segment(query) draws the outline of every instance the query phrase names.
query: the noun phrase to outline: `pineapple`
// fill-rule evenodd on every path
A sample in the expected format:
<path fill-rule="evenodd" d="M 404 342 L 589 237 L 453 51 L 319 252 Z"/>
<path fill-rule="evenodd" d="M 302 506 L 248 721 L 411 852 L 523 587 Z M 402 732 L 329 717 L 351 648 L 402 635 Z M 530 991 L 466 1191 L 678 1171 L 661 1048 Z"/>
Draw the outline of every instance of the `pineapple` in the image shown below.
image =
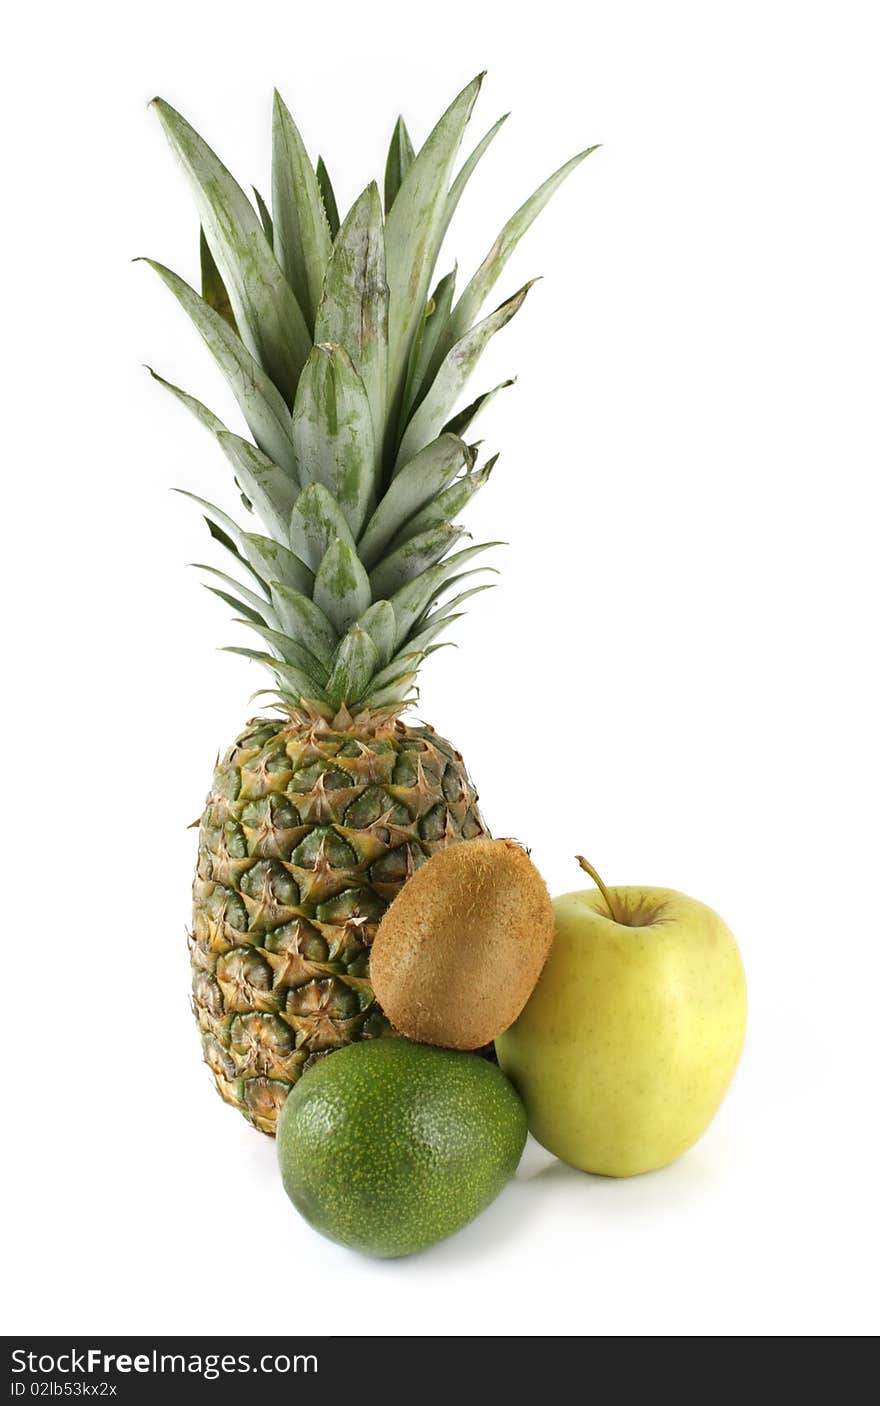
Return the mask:
<path fill-rule="evenodd" d="M 233 433 L 205 406 L 159 376 L 155 377 L 208 428 L 230 463 L 245 511 L 241 523 L 199 498 L 211 536 L 229 554 L 231 574 L 206 565 L 207 583 L 256 638 L 231 650 L 265 666 L 271 677 L 269 716 L 251 720 L 218 765 L 200 824 L 192 935 L 193 1003 L 205 1055 L 222 1097 L 269 1135 L 290 1088 L 309 1064 L 350 1041 L 382 1035 L 390 1029 L 370 990 L 369 950 L 380 917 L 410 875 L 437 849 L 488 834 L 460 753 L 432 729 L 403 722 L 420 664 L 481 584 L 461 585 L 480 570 L 471 563 L 493 543 L 462 545 L 463 529 L 453 521 L 491 474 L 494 458 L 478 467 L 478 446 L 467 439 L 473 422 L 501 386 L 458 408 L 464 386 L 488 340 L 516 314 L 529 284 L 481 318 L 481 309 L 521 235 L 588 150 L 563 165 L 517 210 L 458 299 L 453 271 L 431 286 L 435 262 L 462 191 L 502 123 L 495 123 L 454 175 L 456 157 L 479 90 L 480 76 L 457 96 L 416 154 L 402 118 L 395 127 L 384 175 L 384 202 L 373 181 L 341 222 L 324 161 L 313 168 L 293 120 L 278 94 L 274 103 L 271 208 L 256 191 L 254 204 L 184 118 L 159 98 L 153 105 L 191 186 L 201 223 L 201 295 L 165 266 L 148 260 L 189 316 L 228 382 L 252 438 Z"/>

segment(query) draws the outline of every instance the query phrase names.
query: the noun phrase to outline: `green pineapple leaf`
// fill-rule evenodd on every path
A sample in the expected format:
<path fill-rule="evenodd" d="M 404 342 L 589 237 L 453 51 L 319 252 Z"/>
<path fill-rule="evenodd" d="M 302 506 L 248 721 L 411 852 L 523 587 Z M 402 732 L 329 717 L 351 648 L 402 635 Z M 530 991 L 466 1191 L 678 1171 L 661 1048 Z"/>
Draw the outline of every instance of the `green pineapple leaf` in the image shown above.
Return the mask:
<path fill-rule="evenodd" d="M 549 177 L 515 213 L 503 228 L 485 259 L 465 289 L 453 310 L 436 350 L 432 369 L 436 371 L 442 360 L 450 350 L 470 329 L 518 242 L 564 180 L 598 146 L 591 146 L 573 157 Z"/>
<path fill-rule="evenodd" d="M 462 618 L 463 612 L 454 612 L 441 618 L 434 618 L 408 640 L 408 647 L 420 652 L 424 658 L 431 650 L 430 646 L 435 638 L 458 619 Z"/>
<path fill-rule="evenodd" d="M 495 583 L 483 583 L 459 593 L 449 602 L 426 615 L 416 623 L 415 630 L 420 631 L 435 621 L 451 618 L 458 618 L 464 612 L 457 612 L 457 607 L 466 600 L 479 593 L 497 588 Z M 461 577 L 453 578 L 444 584 L 444 591 L 452 587 L 452 581 L 490 570 L 490 568 L 484 567 L 471 572 L 463 573 Z"/>
<path fill-rule="evenodd" d="M 398 465 L 402 465 L 419 450 L 421 446 L 434 438 L 445 424 L 486 345 L 493 335 L 510 321 L 521 307 L 533 282 L 529 282 L 514 295 L 469 331 L 451 348 L 441 365 L 424 399 L 412 418 L 403 437 L 398 455 Z"/>
<path fill-rule="evenodd" d="M 235 321 L 245 345 L 274 382 L 289 406 L 293 401 L 297 380 L 310 350 L 311 338 L 303 313 L 268 244 L 258 218 L 243 191 L 219 159 L 182 116 L 158 97 L 152 101 L 168 138 L 188 178 L 209 247 L 230 299 Z"/>
<path fill-rule="evenodd" d="M 241 549 L 254 570 L 265 578 L 264 589 L 269 592 L 268 582 L 276 580 L 289 589 L 311 594 L 314 582 L 314 574 L 297 556 L 281 543 L 258 534 L 243 532 L 239 535 Z"/>
<path fill-rule="evenodd" d="M 373 438 L 377 470 L 382 453 L 385 419 L 388 343 L 388 292 L 381 204 L 377 186 L 373 182 L 364 191 L 350 210 L 335 240 L 326 276 L 323 295 L 316 317 L 315 341 L 343 346 L 362 381 L 367 395 L 373 426 Z"/>
<path fill-rule="evenodd" d="M 439 609 L 444 609 L 446 605 L 440 605 L 441 597 L 465 580 L 477 575 L 489 573 L 499 575 L 498 569 L 485 565 L 447 577 L 430 598 L 423 614 L 415 623 L 414 630 L 421 630 L 432 619 Z M 490 545 L 503 545 L 501 542 Z M 494 586 L 494 582 L 489 585 Z"/>
<path fill-rule="evenodd" d="M 423 391 L 423 384 L 442 330 L 445 326 L 451 309 L 457 273 L 456 267 L 451 272 L 443 277 L 426 305 L 410 358 L 401 410 L 401 425 L 403 429 Z"/>
<path fill-rule="evenodd" d="M 222 431 L 215 436 L 234 469 L 236 480 L 242 491 L 253 504 L 259 517 L 273 536 L 284 535 L 288 519 L 297 495 L 297 486 L 285 472 L 250 442 L 229 431 Z"/>
<path fill-rule="evenodd" d="M 357 622 L 370 636 L 376 647 L 380 663 L 384 665 L 389 661 L 394 650 L 396 633 L 396 623 L 393 606 L 385 599 L 373 603 Z"/>
<path fill-rule="evenodd" d="M 395 125 L 386 162 L 384 177 L 384 202 L 386 215 L 390 211 L 405 176 L 415 157 L 415 152 L 403 118 L 399 116 Z"/>
<path fill-rule="evenodd" d="M 175 488 L 171 490 L 197 503 L 204 511 L 204 520 L 212 537 L 227 549 L 241 564 L 247 568 L 262 590 L 267 591 L 269 587 L 260 575 L 258 569 L 250 563 L 244 552 L 244 534 L 241 528 L 222 510 L 208 501 L 184 489 Z"/>
<path fill-rule="evenodd" d="M 248 571 L 256 583 L 263 589 L 265 585 L 258 573 L 236 545 L 235 541 L 210 517 L 205 516 L 204 520 L 212 538 L 225 548 L 236 560 L 239 566 Z"/>
<path fill-rule="evenodd" d="M 152 368 L 148 366 L 146 368 L 152 378 L 185 406 L 205 428 L 209 429 L 215 435 L 226 431 L 226 427 L 220 419 L 201 402 L 161 376 Z"/>
<path fill-rule="evenodd" d="M 406 649 L 397 654 L 387 665 L 374 675 L 370 681 L 370 692 L 381 690 L 397 682 L 400 678 L 409 675 L 412 679 L 417 675 L 418 669 L 424 658 L 424 653 L 417 650 L 411 649 L 408 644 Z"/>
<path fill-rule="evenodd" d="M 271 248 L 274 244 L 274 223 L 268 207 L 263 197 L 257 187 L 251 186 L 260 219 L 267 242 Z"/>
<path fill-rule="evenodd" d="M 278 618 L 272 604 L 263 597 L 251 591 L 239 581 L 214 567 L 201 563 L 190 563 L 192 567 L 221 581 L 228 587 L 237 592 L 239 596 L 255 614 L 262 624 L 278 624 Z M 245 611 L 245 608 L 238 600 L 235 605 Z"/>
<path fill-rule="evenodd" d="M 196 502 L 204 511 L 206 524 L 212 537 L 227 549 L 243 569 L 247 570 L 266 597 L 270 595 L 269 580 L 282 583 L 287 589 L 310 595 L 314 584 L 314 574 L 288 549 L 273 539 L 244 531 L 220 509 L 206 500 L 185 490 L 175 489 L 174 491 Z M 238 590 L 244 590 L 237 582 Z"/>
<path fill-rule="evenodd" d="M 335 500 L 323 484 L 311 483 L 301 492 L 291 514 L 289 532 L 290 545 L 295 555 L 313 571 L 317 571 L 331 543 L 338 537 L 354 549 L 354 541 L 346 519 Z"/>
<path fill-rule="evenodd" d="M 298 130 L 278 91 L 274 95 L 273 123 L 272 198 L 274 217 L 274 252 L 303 312 L 310 331 L 314 328 L 315 315 L 321 298 L 324 278 L 331 251 L 331 237 L 319 184 Z"/>
<path fill-rule="evenodd" d="M 239 335 L 228 294 L 213 258 L 202 227 L 200 227 L 200 253 L 201 295 L 205 302 L 226 321 L 234 333 Z"/>
<path fill-rule="evenodd" d="M 267 707 L 285 714 L 289 713 L 290 700 L 285 698 L 277 687 L 253 690 L 249 695 L 248 701 L 252 702 L 258 699 L 271 699 L 275 701 L 265 703 Z"/>
<path fill-rule="evenodd" d="M 245 624 L 263 638 L 284 662 L 294 667 L 309 677 L 315 686 L 322 688 L 327 678 L 327 671 L 311 653 L 296 640 L 286 634 L 251 620 L 243 620 L 236 622 Z"/>
<path fill-rule="evenodd" d="M 159 98 L 153 103 L 194 195 L 200 223 L 201 296 L 169 270 L 150 261 L 197 328 L 231 387 L 255 443 L 236 435 L 202 402 L 151 372 L 214 436 L 229 460 L 245 507 L 267 525 L 252 533 L 196 494 L 211 535 L 236 563 L 223 570 L 200 564 L 207 586 L 259 637 L 259 648 L 230 648 L 270 669 L 282 707 L 331 719 L 344 707 L 353 715 L 367 706 L 394 715 L 413 700 L 417 670 L 473 595 L 489 588 L 477 559 L 497 542 L 461 543 L 460 514 L 491 475 L 497 456 L 477 470 L 478 445 L 465 443 L 473 424 L 509 380 L 459 406 L 467 380 L 491 337 L 517 313 L 530 284 L 484 318 L 480 310 L 525 231 L 567 175 L 595 148 L 580 153 L 551 176 L 509 220 L 457 302 L 455 270 L 435 280 L 437 256 L 463 193 L 507 117 L 494 123 L 455 170 L 464 135 L 483 75 L 459 92 L 417 153 L 401 118 L 394 127 L 381 192 L 375 181 L 362 192 L 342 223 L 324 160 L 312 166 L 292 117 L 277 92 L 274 105 L 271 208 L 254 186 L 252 201 L 187 121 Z"/>
<path fill-rule="evenodd" d="M 409 691 L 418 676 L 415 672 L 409 672 L 396 679 L 386 688 L 369 692 L 361 701 L 363 707 L 371 710 L 380 711 L 387 708 L 399 711 L 408 703 L 414 702 L 419 694 L 415 689 L 411 695 Z"/>
<path fill-rule="evenodd" d="M 463 440 L 453 434 L 443 434 L 416 455 L 398 473 L 373 514 L 358 544 L 358 551 L 368 571 L 376 567 L 386 546 L 409 520 L 440 493 L 448 482 L 469 459 L 469 451 Z"/>
<path fill-rule="evenodd" d="M 396 548 L 436 524 L 454 520 L 488 479 L 497 460 L 495 454 L 482 469 L 465 474 L 439 493 L 408 521 L 402 527 L 392 541 Z"/>
<path fill-rule="evenodd" d="M 483 156 L 510 114 L 502 115 L 488 131 L 464 163 L 452 184 L 447 197 L 444 213 L 444 235 L 448 229 L 462 195 L 467 184 Z"/>
<path fill-rule="evenodd" d="M 251 575 L 264 593 L 269 594 L 269 581 L 276 578 L 289 588 L 309 595 L 313 589 L 314 575 L 296 556 L 280 543 L 271 538 L 244 531 L 219 508 L 195 494 L 181 488 L 174 491 L 196 502 L 204 511 L 206 524 L 213 538 L 226 548 Z"/>
<path fill-rule="evenodd" d="M 237 598 L 230 593 L 202 582 L 203 587 L 221 600 L 235 612 L 246 619 L 248 623 L 264 625 L 265 621 L 259 613 L 248 605 Z"/>
<path fill-rule="evenodd" d="M 457 570 L 478 555 L 491 547 L 502 545 L 498 542 L 486 542 L 465 549 L 431 567 L 399 589 L 391 599 L 397 623 L 396 647 L 400 647 L 409 635 L 413 627 L 443 588 L 458 577 Z"/>
<path fill-rule="evenodd" d="M 338 706 L 347 701 L 358 701 L 369 684 L 378 664 L 378 655 L 376 647 L 368 633 L 355 623 L 340 644 L 334 666 L 326 685 L 326 695 L 330 702 Z"/>
<path fill-rule="evenodd" d="M 292 416 L 292 434 L 300 481 L 322 483 L 333 496 L 343 513 L 354 537 L 358 536 L 375 500 L 374 487 L 375 453 L 372 416 L 364 384 L 342 346 L 321 344 L 313 348 L 300 380 Z"/>
<path fill-rule="evenodd" d="M 146 263 L 156 272 L 188 315 L 210 351 L 235 396 L 244 417 L 260 449 L 290 475 L 296 475 L 296 466 L 289 411 L 280 393 L 223 317 L 206 303 L 191 287 L 169 269 L 153 260 L 145 259 Z M 185 400 L 185 394 L 164 383 L 193 409 L 192 398 Z"/>
<path fill-rule="evenodd" d="M 443 427 L 443 431 L 460 435 L 464 435 L 476 419 L 482 412 L 502 390 L 510 387 L 515 383 L 514 379 L 506 379 L 489 391 L 482 394 L 461 411 L 450 419 Z"/>
<path fill-rule="evenodd" d="M 375 598 L 394 598 L 395 593 L 404 585 L 433 565 L 465 535 L 464 529 L 444 521 L 411 538 L 380 561 L 370 576 L 370 587 Z"/>
<path fill-rule="evenodd" d="M 335 239 L 340 226 L 340 219 L 336 200 L 330 176 L 323 158 L 319 155 L 316 166 L 316 175 L 330 232 L 331 238 Z"/>
<path fill-rule="evenodd" d="M 293 697 L 297 702 L 304 701 L 321 700 L 324 691 L 309 674 L 269 654 L 246 647 L 238 646 L 225 646 L 222 651 L 239 655 L 262 664 L 272 672 L 278 682 L 280 690 L 285 697 Z"/>
<path fill-rule="evenodd" d="M 390 292 L 389 321 L 389 404 L 396 413 L 405 380 L 407 364 L 444 232 L 444 215 L 448 188 L 454 162 L 482 80 L 481 74 L 467 85 L 442 116 L 406 172 L 387 218 L 385 232 L 388 283 Z"/>
<path fill-rule="evenodd" d="M 353 545 L 338 538 L 330 543 L 317 570 L 313 595 L 314 601 L 334 627 L 338 635 L 343 635 L 364 613 L 371 603 L 372 597 L 369 579 Z"/>
<path fill-rule="evenodd" d="M 327 617 L 311 598 L 301 592 L 292 590 L 281 583 L 273 581 L 270 585 L 271 595 L 277 617 L 284 631 L 299 642 L 329 670 L 332 664 L 339 641 L 338 634 Z"/>

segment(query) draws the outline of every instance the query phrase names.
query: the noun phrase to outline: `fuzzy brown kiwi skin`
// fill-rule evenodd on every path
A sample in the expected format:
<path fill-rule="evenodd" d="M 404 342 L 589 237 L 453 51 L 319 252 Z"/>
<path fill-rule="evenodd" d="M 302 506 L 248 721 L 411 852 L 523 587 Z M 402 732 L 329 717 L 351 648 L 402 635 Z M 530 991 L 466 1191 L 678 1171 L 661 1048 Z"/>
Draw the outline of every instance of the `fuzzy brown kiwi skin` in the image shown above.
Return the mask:
<path fill-rule="evenodd" d="M 397 1031 L 413 1041 L 461 1050 L 476 1050 L 490 1043 L 515 1021 L 535 987 L 553 941 L 553 908 L 546 884 L 524 849 L 512 839 L 476 839 L 437 853 L 411 877 L 382 919 L 371 950 L 370 979 L 378 1001 Z"/>

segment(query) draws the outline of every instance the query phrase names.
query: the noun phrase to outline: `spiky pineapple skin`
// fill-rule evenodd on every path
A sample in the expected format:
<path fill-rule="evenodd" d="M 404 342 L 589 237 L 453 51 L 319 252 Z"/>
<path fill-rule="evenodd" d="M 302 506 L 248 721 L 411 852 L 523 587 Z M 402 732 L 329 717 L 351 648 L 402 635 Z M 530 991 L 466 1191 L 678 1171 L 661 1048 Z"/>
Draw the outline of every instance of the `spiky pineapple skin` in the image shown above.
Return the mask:
<path fill-rule="evenodd" d="M 479 811 L 478 798 L 459 753 L 429 726 L 414 727 L 386 717 L 328 722 L 300 717 L 252 720 L 218 764 L 200 824 L 191 943 L 193 1006 L 201 1033 L 203 1052 L 221 1095 L 261 1131 L 274 1136 L 276 1118 L 289 1091 L 306 1067 L 329 1052 L 353 1041 L 387 1034 L 389 1027 L 369 984 L 369 950 L 382 915 L 409 876 L 438 849 L 488 834 Z"/>

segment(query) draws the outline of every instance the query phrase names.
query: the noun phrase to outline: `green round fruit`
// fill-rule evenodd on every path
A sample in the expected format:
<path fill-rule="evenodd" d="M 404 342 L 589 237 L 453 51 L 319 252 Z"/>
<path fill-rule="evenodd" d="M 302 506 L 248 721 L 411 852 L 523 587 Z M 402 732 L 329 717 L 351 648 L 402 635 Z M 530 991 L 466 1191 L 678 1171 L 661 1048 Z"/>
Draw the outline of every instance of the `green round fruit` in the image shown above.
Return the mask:
<path fill-rule="evenodd" d="M 378 1257 L 404 1256 L 425 1248 L 459 1230 L 491 1203 L 517 1169 L 527 1135 L 526 1113 L 511 1084 L 496 1066 L 475 1055 L 417 1045 L 401 1039 L 387 1038 L 351 1045 L 317 1062 L 292 1090 L 283 1107 L 277 1127 L 278 1156 L 285 1190 L 296 1207 L 315 1229 L 339 1243 Z"/>

